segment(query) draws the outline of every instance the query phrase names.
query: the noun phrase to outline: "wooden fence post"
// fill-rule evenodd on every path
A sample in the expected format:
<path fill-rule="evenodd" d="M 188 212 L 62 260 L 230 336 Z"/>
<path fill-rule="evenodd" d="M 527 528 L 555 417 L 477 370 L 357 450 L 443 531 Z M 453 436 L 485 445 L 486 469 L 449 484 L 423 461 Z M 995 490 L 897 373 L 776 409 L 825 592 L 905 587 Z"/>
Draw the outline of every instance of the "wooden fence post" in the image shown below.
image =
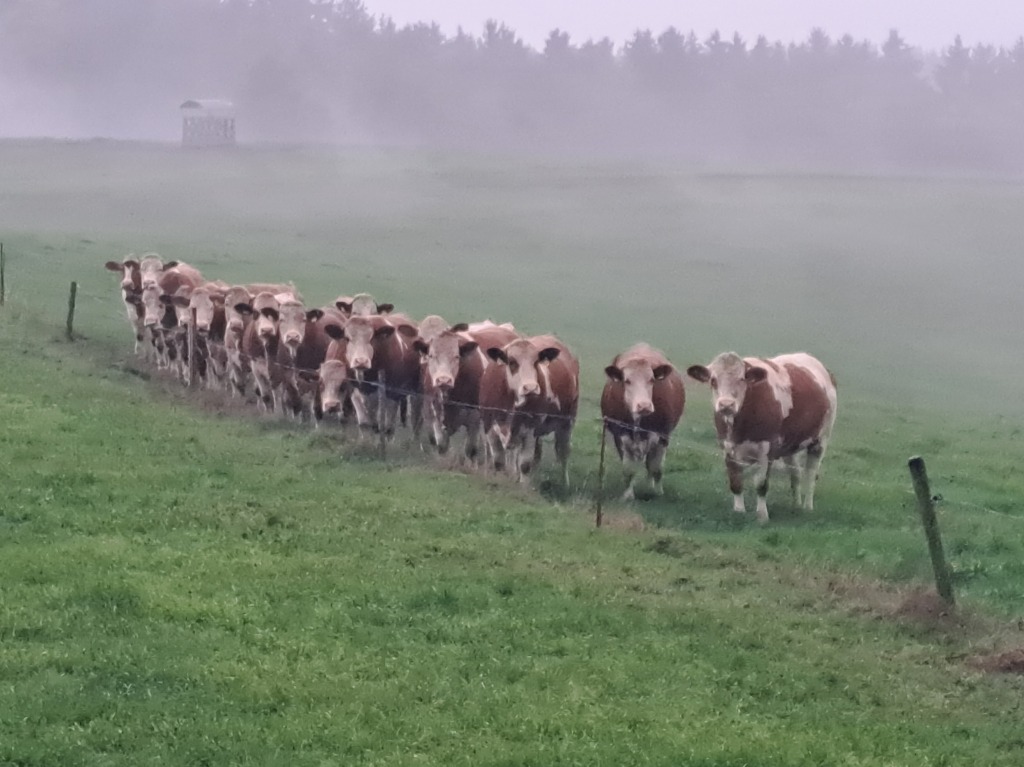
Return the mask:
<path fill-rule="evenodd" d="M 603 417 L 601 420 L 601 440 L 600 445 L 598 478 L 595 517 L 596 527 L 601 528 L 603 520 L 603 506 L 605 467 L 606 439 L 607 425 L 606 421 Z"/>
<path fill-rule="evenodd" d="M 378 405 L 377 414 L 380 456 L 382 460 L 386 460 L 386 436 L 384 420 L 386 411 L 386 378 L 385 373 L 382 369 L 378 375 Z"/>
<path fill-rule="evenodd" d="M 6 287 L 5 280 L 5 267 L 6 263 L 3 245 L 0 241 L 0 307 L 5 304 Z"/>
<path fill-rule="evenodd" d="M 955 604 L 953 588 L 949 569 L 945 560 L 941 538 L 923 458 L 916 456 L 909 459 L 908 464 L 927 540 L 933 568 L 937 590 L 941 598 L 949 605 Z"/>
<path fill-rule="evenodd" d="M 187 386 L 191 388 L 194 384 L 196 377 L 196 327 L 197 309 L 193 306 L 190 310 L 190 321 L 187 330 L 187 351 L 188 355 L 187 376 Z"/>
<path fill-rule="evenodd" d="M 68 305 L 68 310 L 66 326 L 66 337 L 68 341 L 74 341 L 73 326 L 77 292 L 77 281 L 72 281 L 70 285 L 70 289 Z"/>

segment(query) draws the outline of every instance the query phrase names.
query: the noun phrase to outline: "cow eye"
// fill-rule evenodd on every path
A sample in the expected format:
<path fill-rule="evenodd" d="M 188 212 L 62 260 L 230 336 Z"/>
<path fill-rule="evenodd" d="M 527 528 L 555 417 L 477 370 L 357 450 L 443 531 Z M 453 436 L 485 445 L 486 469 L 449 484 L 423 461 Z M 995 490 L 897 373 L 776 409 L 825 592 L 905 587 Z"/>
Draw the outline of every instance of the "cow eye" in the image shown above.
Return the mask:
<path fill-rule="evenodd" d="M 712 377 L 710 380 L 710 385 L 713 389 L 717 389 L 718 387 L 718 382 L 716 377 Z"/>
<path fill-rule="evenodd" d="M 520 365 L 514 360 L 509 360 L 509 367 L 511 372 L 516 373 Z"/>

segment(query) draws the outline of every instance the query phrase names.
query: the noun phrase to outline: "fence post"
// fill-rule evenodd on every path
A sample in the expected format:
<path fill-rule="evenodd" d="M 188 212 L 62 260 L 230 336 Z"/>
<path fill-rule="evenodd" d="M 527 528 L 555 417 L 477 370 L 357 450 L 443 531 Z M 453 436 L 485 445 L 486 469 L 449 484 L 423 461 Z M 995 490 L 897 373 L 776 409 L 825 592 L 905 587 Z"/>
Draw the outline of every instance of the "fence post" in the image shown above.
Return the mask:
<path fill-rule="evenodd" d="M 188 355 L 187 378 L 187 386 L 191 388 L 194 384 L 196 376 L 196 323 L 197 311 L 195 307 L 191 307 L 190 312 L 190 321 L 187 330 L 187 351 Z"/>
<path fill-rule="evenodd" d="M 599 459 L 599 463 L 595 517 L 596 527 L 601 528 L 603 520 L 603 504 L 604 488 L 605 466 L 606 440 L 607 423 L 604 417 L 601 420 L 601 437 Z"/>
<path fill-rule="evenodd" d="M 382 460 L 386 460 L 386 436 L 384 420 L 386 411 L 386 377 L 385 373 L 382 369 L 378 375 L 378 411 L 377 415 L 379 439 L 379 444 L 380 456 Z"/>
<path fill-rule="evenodd" d="M 73 327 L 77 290 L 77 281 L 72 281 L 70 285 L 70 289 L 68 305 L 68 311 L 66 325 L 66 337 L 68 341 L 73 341 Z"/>
<path fill-rule="evenodd" d="M 5 302 L 6 289 L 5 280 L 5 269 L 6 261 L 2 242 L 0 242 L 0 306 L 4 306 Z"/>
<path fill-rule="evenodd" d="M 916 456 L 909 459 L 908 464 L 918 502 L 918 506 L 927 539 L 937 590 L 941 598 L 949 605 L 953 605 L 955 601 L 950 572 L 945 559 L 940 533 L 923 458 Z"/>

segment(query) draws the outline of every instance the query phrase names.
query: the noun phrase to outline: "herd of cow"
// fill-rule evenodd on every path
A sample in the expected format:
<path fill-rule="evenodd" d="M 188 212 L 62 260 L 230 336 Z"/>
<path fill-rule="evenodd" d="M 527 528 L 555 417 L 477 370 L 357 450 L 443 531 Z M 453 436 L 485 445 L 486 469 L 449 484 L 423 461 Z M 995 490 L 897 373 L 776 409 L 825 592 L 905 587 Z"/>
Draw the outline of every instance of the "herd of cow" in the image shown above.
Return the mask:
<path fill-rule="evenodd" d="M 300 417 L 306 411 L 317 426 L 328 415 L 355 420 L 360 428 L 392 436 L 399 421 L 410 425 L 417 440 L 425 426 L 431 443 L 444 454 L 454 434 L 465 430 L 465 457 L 502 471 L 507 465 L 522 479 L 541 460 L 541 437 L 554 433 L 555 452 L 566 484 L 570 442 L 579 402 L 579 363 L 567 346 L 553 335 L 524 337 L 511 325 L 485 321 L 451 326 L 436 314 L 418 323 L 364 294 L 339 297 L 332 305 L 307 309 L 293 284 L 235 284 L 207 280 L 192 266 L 149 254 L 106 263 L 106 268 L 121 275 L 121 295 L 135 334 L 135 352 L 185 378 L 191 368 L 204 383 L 244 397 L 251 385 L 259 408 Z M 802 352 L 770 358 L 742 358 L 731 352 L 718 355 L 710 364 L 689 366 L 688 376 L 711 387 L 715 423 L 736 511 L 744 512 L 743 479 L 746 468 L 754 469 L 758 520 L 767 521 L 768 469 L 781 459 L 789 471 L 795 504 L 811 510 L 817 472 L 834 424 L 837 400 L 834 376 L 815 358 Z M 644 463 L 655 492 L 660 494 L 663 462 L 670 436 L 682 417 L 685 401 L 683 377 L 660 351 L 639 343 L 616 357 L 607 368 L 600 410 L 626 471 L 625 499 L 632 499 L 638 465 Z M 194 359 L 189 360 L 189 325 L 193 323 Z"/>

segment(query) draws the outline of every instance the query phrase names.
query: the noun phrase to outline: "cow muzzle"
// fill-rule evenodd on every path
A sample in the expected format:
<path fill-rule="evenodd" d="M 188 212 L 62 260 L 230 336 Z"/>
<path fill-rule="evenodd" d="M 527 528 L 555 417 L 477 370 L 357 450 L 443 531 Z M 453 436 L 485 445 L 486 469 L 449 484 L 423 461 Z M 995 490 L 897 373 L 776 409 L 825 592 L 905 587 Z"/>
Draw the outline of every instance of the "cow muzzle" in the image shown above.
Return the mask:
<path fill-rule="evenodd" d="M 633 413 L 634 419 L 639 419 L 654 414 L 654 407 L 652 402 L 647 401 L 645 402 L 640 402 L 635 404 L 633 408 Z"/>
<path fill-rule="evenodd" d="M 440 375 L 434 378 L 434 386 L 438 389 L 446 392 L 452 389 L 454 382 L 453 378 L 449 375 Z"/>
<path fill-rule="evenodd" d="M 725 417 L 730 417 L 735 416 L 737 409 L 737 404 L 735 399 L 729 398 L 722 398 L 717 401 L 716 406 L 716 412 Z"/>
<path fill-rule="evenodd" d="M 329 414 L 336 414 L 341 412 L 341 401 L 332 399 L 328 400 L 324 399 L 322 403 L 323 411 Z"/>
<path fill-rule="evenodd" d="M 285 334 L 284 341 L 285 344 L 290 347 L 297 347 L 301 344 L 302 338 L 300 334 L 296 332 L 290 332 Z"/>
<path fill-rule="evenodd" d="M 354 370 L 361 371 L 369 370 L 370 366 L 370 359 L 367 357 L 357 357 L 352 360 L 351 366 Z"/>

